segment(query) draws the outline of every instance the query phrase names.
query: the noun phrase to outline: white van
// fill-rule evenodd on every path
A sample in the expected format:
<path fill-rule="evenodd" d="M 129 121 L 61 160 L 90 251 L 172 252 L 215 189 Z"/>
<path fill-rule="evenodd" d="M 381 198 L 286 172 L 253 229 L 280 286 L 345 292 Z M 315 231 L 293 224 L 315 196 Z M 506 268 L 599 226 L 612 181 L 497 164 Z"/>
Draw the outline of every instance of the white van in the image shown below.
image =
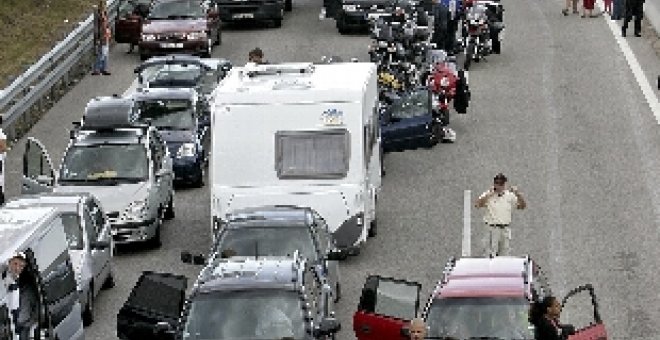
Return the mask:
<path fill-rule="evenodd" d="M 211 204 L 214 233 L 229 213 L 238 209 L 270 205 L 289 205 L 313 208 L 326 220 L 340 250 L 356 255 L 362 242 L 376 233 L 376 203 L 381 184 L 381 152 L 379 122 L 377 112 L 377 73 L 375 63 L 355 63 L 316 64 L 308 63 L 293 63 L 262 65 L 249 64 L 241 68 L 233 68 L 214 91 L 211 122 L 212 135 L 210 164 Z"/>
<path fill-rule="evenodd" d="M 68 250 L 68 246 L 63 223 L 56 209 L 50 207 L 28 208 L 0 208 L 0 328 L 10 329 L 10 339 L 19 339 L 15 333 L 13 317 L 2 318 L 8 311 L 10 316 L 18 307 L 18 290 L 12 289 L 13 283 L 8 271 L 8 261 L 19 252 L 24 254 L 28 264 L 24 269 L 33 283 L 38 296 L 39 321 L 32 329 L 39 339 L 80 340 L 84 339 L 84 335 L 81 310 L 74 272 Z"/>

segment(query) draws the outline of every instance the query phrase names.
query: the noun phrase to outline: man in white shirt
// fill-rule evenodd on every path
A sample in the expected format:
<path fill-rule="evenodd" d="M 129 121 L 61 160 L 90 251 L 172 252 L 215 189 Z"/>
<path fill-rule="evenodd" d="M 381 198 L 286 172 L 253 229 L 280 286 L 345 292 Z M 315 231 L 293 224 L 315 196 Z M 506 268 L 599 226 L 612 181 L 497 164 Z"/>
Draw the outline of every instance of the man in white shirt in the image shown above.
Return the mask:
<path fill-rule="evenodd" d="M 486 208 L 484 219 L 487 229 L 487 237 L 484 241 L 489 248 L 489 255 L 508 255 L 510 250 L 509 242 L 511 237 L 511 231 L 509 227 L 512 219 L 512 211 L 514 206 L 518 209 L 525 209 L 526 203 L 521 194 L 516 187 L 506 188 L 507 177 L 500 173 L 494 177 L 494 186 L 479 197 L 475 205 L 476 208 Z"/>

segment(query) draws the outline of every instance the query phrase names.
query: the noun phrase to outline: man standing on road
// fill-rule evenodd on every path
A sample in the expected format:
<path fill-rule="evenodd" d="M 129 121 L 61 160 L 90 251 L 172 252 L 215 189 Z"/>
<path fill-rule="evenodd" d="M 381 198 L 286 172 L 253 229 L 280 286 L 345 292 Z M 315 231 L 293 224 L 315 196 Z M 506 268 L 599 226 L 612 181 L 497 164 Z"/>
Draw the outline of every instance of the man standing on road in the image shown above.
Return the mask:
<path fill-rule="evenodd" d="M 625 0 L 625 11 L 623 24 L 622 29 L 622 36 L 626 37 L 627 30 L 629 22 L 631 21 L 633 16 L 635 17 L 634 22 L 634 34 L 637 38 L 641 36 L 641 23 L 643 15 L 643 5 L 646 0 Z"/>
<path fill-rule="evenodd" d="M 487 238 L 484 240 L 491 256 L 508 255 L 510 250 L 509 242 L 511 237 L 511 231 L 509 227 L 512 219 L 512 210 L 514 206 L 518 209 L 526 209 L 526 202 L 521 194 L 515 186 L 507 190 L 506 187 L 507 178 L 501 172 L 494 177 L 494 186 L 479 197 L 475 205 L 476 208 L 486 208 L 486 212 L 484 216 L 484 221 L 487 227 Z"/>

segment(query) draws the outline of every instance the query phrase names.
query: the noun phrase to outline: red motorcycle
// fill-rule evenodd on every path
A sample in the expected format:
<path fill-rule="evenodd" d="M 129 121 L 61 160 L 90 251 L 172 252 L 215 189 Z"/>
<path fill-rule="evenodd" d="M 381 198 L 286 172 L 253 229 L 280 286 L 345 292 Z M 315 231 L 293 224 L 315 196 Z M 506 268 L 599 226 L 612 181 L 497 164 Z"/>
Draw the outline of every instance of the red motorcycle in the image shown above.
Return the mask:
<path fill-rule="evenodd" d="M 450 104 L 453 100 L 454 108 L 458 113 L 465 114 L 467 109 L 470 95 L 467 78 L 464 71 L 456 71 L 455 63 L 446 61 L 436 62 L 428 78 L 428 87 L 432 94 L 432 101 L 434 109 L 434 116 L 443 127 L 449 125 L 449 116 Z"/>

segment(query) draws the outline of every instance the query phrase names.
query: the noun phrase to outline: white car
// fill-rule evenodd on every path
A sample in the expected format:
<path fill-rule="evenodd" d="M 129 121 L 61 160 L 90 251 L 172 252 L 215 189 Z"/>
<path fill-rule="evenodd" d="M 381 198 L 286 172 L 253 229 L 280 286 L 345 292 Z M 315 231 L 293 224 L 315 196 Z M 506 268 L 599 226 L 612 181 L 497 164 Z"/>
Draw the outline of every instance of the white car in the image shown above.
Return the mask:
<path fill-rule="evenodd" d="M 112 288 L 114 284 L 111 261 L 114 245 L 110 232 L 110 225 L 107 220 L 99 200 L 89 193 L 43 193 L 39 195 L 22 196 L 7 203 L 6 207 L 21 207 L 25 208 L 38 207 L 49 207 L 56 208 L 63 223 L 69 247 L 69 253 L 76 278 L 82 313 L 83 324 L 87 326 L 93 322 L 93 312 L 94 300 L 102 288 Z"/>

